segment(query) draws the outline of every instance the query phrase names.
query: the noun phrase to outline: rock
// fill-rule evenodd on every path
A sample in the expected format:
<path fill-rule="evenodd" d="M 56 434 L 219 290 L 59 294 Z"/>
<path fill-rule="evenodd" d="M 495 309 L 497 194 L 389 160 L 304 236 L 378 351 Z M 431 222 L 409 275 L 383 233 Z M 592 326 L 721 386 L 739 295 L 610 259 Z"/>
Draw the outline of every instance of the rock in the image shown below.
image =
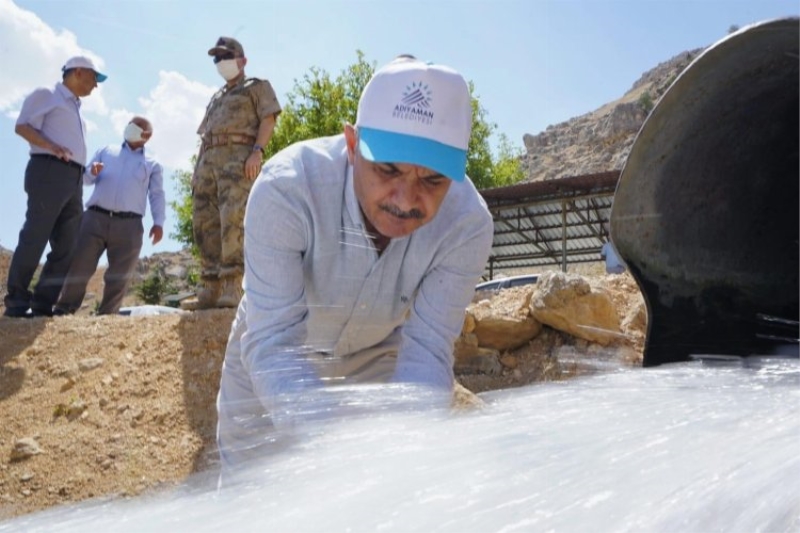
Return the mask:
<path fill-rule="evenodd" d="M 618 315 L 610 295 L 602 289 L 591 287 L 587 281 L 580 276 L 550 271 L 540 277 L 535 294 L 531 301 L 531 314 L 543 324 L 581 339 L 606 345 L 622 337 Z"/>
<path fill-rule="evenodd" d="M 35 455 L 43 453 L 38 442 L 33 437 L 27 437 L 16 440 L 10 455 L 10 461 L 15 462 L 25 460 Z"/>
<path fill-rule="evenodd" d="M 613 138 L 622 135 L 634 134 L 638 131 L 647 115 L 644 111 L 641 105 L 637 102 L 629 102 L 619 104 L 612 109 L 610 113 L 606 116 L 596 134 L 604 138 Z"/>
<path fill-rule="evenodd" d="M 701 50 L 700 49 L 681 53 L 643 74 L 625 95 L 591 112 L 548 127 L 537 135 L 523 134 L 525 153 L 520 159 L 526 176 L 524 182 L 541 181 L 608 171 L 622 168 L 638 131 L 647 117 L 649 109 L 643 102 L 649 100 L 654 105 L 672 82 Z"/>
<path fill-rule="evenodd" d="M 465 315 L 464 323 L 462 329 L 462 334 L 466 334 L 471 333 L 474 331 L 476 325 L 474 316 L 470 313 L 468 311 Z"/>
<path fill-rule="evenodd" d="M 62 416 L 66 417 L 70 421 L 74 421 L 83 415 L 87 408 L 86 404 L 83 400 L 75 399 L 68 405 L 61 403 L 57 404 L 53 411 L 53 419 Z"/>
<path fill-rule="evenodd" d="M 514 349 L 523 345 L 538 335 L 541 331 L 542 327 L 541 323 L 532 317 L 518 318 L 502 316 L 498 317 L 489 317 L 476 321 L 475 334 L 478 339 L 478 346 L 496 349 L 502 351 Z"/>
<path fill-rule="evenodd" d="M 462 360 L 477 355 L 479 351 L 478 340 L 476 335 L 472 333 L 467 333 L 461 335 L 455 342 L 453 351 L 455 360 Z"/>
<path fill-rule="evenodd" d="M 455 374 L 486 374 L 492 376 L 502 374 L 502 366 L 499 361 L 499 353 L 494 350 L 483 348 L 478 348 L 476 354 L 465 357 L 455 360 L 454 367 Z"/>
<path fill-rule="evenodd" d="M 622 328 L 626 331 L 633 331 L 643 335 L 645 334 L 647 325 L 647 311 L 644 301 L 640 301 L 636 306 L 632 308 L 624 318 L 622 322 Z"/>
<path fill-rule="evenodd" d="M 188 311 L 193 311 L 202 309 L 197 298 L 196 297 L 193 297 L 182 300 L 180 303 L 180 309 Z"/>
<path fill-rule="evenodd" d="M 459 383 L 455 381 L 454 385 L 453 396 L 453 400 L 452 404 L 453 408 L 458 410 L 479 408 L 484 406 L 485 404 L 483 400 L 475 394 L 467 389 Z"/>
<path fill-rule="evenodd" d="M 505 355 L 500 358 L 500 363 L 505 367 L 510 369 L 514 369 L 518 366 L 519 362 L 517 358 L 511 355 Z"/>
<path fill-rule="evenodd" d="M 78 369 L 82 372 L 87 372 L 103 365 L 104 361 L 100 358 L 88 358 L 82 360 L 78 362 Z"/>
<path fill-rule="evenodd" d="M 60 392 L 65 392 L 69 390 L 75 386 L 76 382 L 75 378 L 69 377 L 60 388 Z"/>
<path fill-rule="evenodd" d="M 165 275 L 170 278 L 182 279 L 186 277 L 188 270 L 185 266 L 181 265 L 172 265 L 165 268 L 164 271 Z"/>
<path fill-rule="evenodd" d="M 529 305 L 535 285 L 527 285 L 522 287 L 500 290 L 492 299 L 483 299 L 470 305 L 467 315 L 476 323 L 472 332 L 477 336 L 479 346 L 503 351 L 514 349 L 523 345 L 538 335 L 541 331 L 541 324 L 531 316 Z"/>

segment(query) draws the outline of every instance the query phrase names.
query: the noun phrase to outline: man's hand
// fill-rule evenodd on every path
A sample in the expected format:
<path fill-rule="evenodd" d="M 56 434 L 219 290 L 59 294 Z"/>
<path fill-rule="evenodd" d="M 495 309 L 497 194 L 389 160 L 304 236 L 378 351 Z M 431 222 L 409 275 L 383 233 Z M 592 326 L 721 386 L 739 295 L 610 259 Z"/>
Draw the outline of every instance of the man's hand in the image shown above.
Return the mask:
<path fill-rule="evenodd" d="M 17 124 L 15 127 L 15 133 L 19 135 L 32 145 L 46 149 L 57 157 L 67 162 L 71 161 L 72 155 L 70 150 L 58 144 L 53 142 L 44 135 L 38 130 L 28 124 Z"/>
<path fill-rule="evenodd" d="M 245 163 L 245 177 L 251 181 L 256 179 L 261 171 L 262 165 L 262 154 L 259 150 L 254 150 L 248 157 Z"/>
<path fill-rule="evenodd" d="M 71 151 L 64 147 L 55 143 L 51 143 L 51 145 L 49 148 L 56 156 L 66 162 L 72 161 L 71 160 L 72 155 Z"/>
<path fill-rule="evenodd" d="M 92 176 L 97 177 L 98 175 L 102 170 L 104 166 L 105 165 L 101 162 L 92 162 L 91 167 L 91 172 Z"/>
<path fill-rule="evenodd" d="M 163 227 L 156 225 L 154 225 L 149 232 L 149 236 L 152 240 L 152 244 L 157 244 L 162 239 L 163 235 Z"/>

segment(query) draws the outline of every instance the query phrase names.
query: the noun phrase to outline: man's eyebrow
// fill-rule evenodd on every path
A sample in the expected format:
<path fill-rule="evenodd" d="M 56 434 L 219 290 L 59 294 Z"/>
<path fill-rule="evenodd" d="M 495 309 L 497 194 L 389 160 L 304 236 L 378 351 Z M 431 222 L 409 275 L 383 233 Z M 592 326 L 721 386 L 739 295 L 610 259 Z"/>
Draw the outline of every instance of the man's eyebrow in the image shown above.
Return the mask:
<path fill-rule="evenodd" d="M 422 176 L 421 179 L 436 179 L 445 178 L 447 177 L 440 173 L 436 173 L 426 176 Z"/>
<path fill-rule="evenodd" d="M 388 167 L 393 172 L 400 172 L 400 170 L 394 163 L 386 162 L 379 162 L 378 165 L 382 165 Z"/>
<path fill-rule="evenodd" d="M 400 172 L 400 170 L 394 163 L 388 162 L 383 162 L 377 163 L 376 164 L 388 167 L 393 172 Z M 434 179 L 445 178 L 447 177 L 440 173 L 436 173 L 429 175 L 425 176 L 421 176 L 420 179 Z"/>

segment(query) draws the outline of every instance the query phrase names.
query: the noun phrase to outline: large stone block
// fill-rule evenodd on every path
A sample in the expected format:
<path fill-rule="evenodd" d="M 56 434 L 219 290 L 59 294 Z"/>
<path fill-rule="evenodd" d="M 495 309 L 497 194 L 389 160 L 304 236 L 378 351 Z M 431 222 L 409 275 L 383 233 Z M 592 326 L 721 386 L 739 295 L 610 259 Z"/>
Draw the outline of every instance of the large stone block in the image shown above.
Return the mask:
<path fill-rule="evenodd" d="M 496 317 L 487 317 L 477 321 L 474 333 L 477 337 L 479 346 L 496 349 L 501 351 L 514 349 L 520 347 L 534 338 L 541 332 L 542 326 L 540 322 L 529 316 L 524 318 L 500 316 Z"/>
<path fill-rule="evenodd" d="M 536 291 L 532 297 L 530 307 L 532 316 L 543 324 L 576 337 L 603 345 L 607 345 L 623 336 L 620 330 L 620 323 L 618 314 L 610 295 L 604 290 L 590 285 L 583 277 L 558 272 L 549 272 L 540 277 Z"/>

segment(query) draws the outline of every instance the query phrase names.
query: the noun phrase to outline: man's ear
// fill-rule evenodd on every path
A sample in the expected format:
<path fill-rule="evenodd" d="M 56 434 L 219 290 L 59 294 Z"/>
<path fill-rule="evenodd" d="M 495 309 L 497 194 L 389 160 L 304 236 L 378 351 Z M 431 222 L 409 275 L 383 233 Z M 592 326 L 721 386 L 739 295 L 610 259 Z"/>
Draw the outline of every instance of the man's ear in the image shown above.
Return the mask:
<path fill-rule="evenodd" d="M 355 151 L 357 146 L 358 138 L 356 127 L 350 124 L 345 124 L 344 133 L 346 141 L 349 162 L 352 166 L 354 163 Z"/>

